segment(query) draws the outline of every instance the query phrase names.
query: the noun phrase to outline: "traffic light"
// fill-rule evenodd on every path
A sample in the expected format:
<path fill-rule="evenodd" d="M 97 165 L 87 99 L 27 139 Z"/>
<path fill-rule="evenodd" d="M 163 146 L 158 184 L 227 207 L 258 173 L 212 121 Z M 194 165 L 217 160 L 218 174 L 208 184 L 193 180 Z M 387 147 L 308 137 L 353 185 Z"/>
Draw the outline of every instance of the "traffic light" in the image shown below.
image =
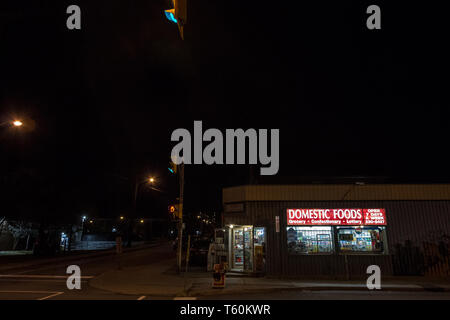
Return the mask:
<path fill-rule="evenodd" d="M 169 215 L 174 219 L 181 219 L 182 217 L 182 205 L 180 204 L 171 204 L 173 205 L 169 205 L 168 210 L 169 211 Z"/>
<path fill-rule="evenodd" d="M 187 21 L 187 0 L 171 0 L 171 5 L 174 7 L 165 11 L 165 14 L 167 19 L 172 22 L 177 23 L 181 37 L 184 41 L 184 27 Z"/>
<path fill-rule="evenodd" d="M 166 17 L 168 20 L 173 22 L 176 23 L 178 22 L 176 18 L 175 17 L 175 9 L 167 9 L 169 10 L 165 10 L 165 13 Z"/>

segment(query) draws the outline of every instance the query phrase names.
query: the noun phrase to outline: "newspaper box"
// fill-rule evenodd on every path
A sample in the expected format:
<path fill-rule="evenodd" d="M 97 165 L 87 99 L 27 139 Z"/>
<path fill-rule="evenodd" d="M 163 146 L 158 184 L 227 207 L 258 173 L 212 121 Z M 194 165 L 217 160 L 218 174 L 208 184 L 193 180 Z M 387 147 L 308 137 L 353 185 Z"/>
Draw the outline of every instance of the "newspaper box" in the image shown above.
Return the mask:
<path fill-rule="evenodd" d="M 214 267 L 213 278 L 213 282 L 212 287 L 215 288 L 224 288 L 225 286 L 225 264 L 223 263 L 219 264 L 215 264 Z"/>

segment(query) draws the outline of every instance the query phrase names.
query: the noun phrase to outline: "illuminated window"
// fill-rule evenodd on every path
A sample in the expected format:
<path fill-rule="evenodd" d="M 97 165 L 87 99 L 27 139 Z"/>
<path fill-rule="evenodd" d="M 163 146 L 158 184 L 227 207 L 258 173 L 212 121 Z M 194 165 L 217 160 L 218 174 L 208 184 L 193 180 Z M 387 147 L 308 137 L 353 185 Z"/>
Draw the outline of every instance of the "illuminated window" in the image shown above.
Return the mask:
<path fill-rule="evenodd" d="M 333 234 L 331 226 L 311 226 L 313 227 L 287 226 L 288 253 L 293 254 L 327 254 L 333 252 Z"/>
<path fill-rule="evenodd" d="M 338 227 L 338 234 L 339 248 L 340 252 L 355 252 L 378 253 L 382 253 L 384 250 L 384 242 L 383 240 L 385 228 L 383 227 Z"/>

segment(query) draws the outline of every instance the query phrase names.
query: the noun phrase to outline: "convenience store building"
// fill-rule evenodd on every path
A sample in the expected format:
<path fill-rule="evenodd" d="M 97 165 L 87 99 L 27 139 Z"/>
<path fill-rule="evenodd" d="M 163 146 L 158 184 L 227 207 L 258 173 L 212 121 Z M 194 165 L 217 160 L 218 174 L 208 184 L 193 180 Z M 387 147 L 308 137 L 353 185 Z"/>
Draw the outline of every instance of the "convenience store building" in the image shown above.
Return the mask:
<path fill-rule="evenodd" d="M 405 275 L 450 276 L 450 184 L 401 185 L 397 184 L 350 184 L 314 185 L 249 185 L 233 187 L 223 189 L 223 236 L 228 252 L 228 263 L 231 270 L 252 273 L 261 273 L 274 276 L 355 278 L 365 276 L 368 265 L 379 265 L 383 276 Z"/>

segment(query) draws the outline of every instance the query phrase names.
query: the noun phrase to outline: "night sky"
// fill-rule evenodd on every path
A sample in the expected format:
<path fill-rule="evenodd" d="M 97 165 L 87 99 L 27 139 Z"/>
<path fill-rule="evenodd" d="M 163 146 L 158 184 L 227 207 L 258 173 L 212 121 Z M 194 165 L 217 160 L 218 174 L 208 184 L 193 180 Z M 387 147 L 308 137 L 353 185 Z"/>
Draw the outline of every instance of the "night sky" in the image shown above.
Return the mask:
<path fill-rule="evenodd" d="M 176 178 L 169 174 L 167 166 L 172 146 L 170 135 L 177 127 L 193 131 L 193 120 L 203 120 L 203 128 L 280 128 L 280 170 L 276 177 L 260 177 L 258 166 L 186 166 L 186 207 L 188 211 L 221 211 L 221 187 L 253 182 L 268 183 L 331 182 L 343 177 L 389 182 L 449 182 L 448 51 L 447 17 L 441 1 L 315 1 L 266 2 L 193 0 L 185 40 L 181 40 L 176 25 L 165 19 L 163 10 L 169 8 L 168 2 L 159 0 L 21 1 L 1 0 L 0 8 L 0 122 L 21 118 L 26 125 L 22 128 L 0 128 L 2 215 L 70 221 L 87 212 L 90 216 L 115 217 L 130 210 L 134 177 L 156 176 L 163 194 L 143 188 L 137 209 L 143 217 L 165 216 L 168 202 L 176 196 Z M 382 12 L 382 30 L 367 30 L 365 9 L 371 4 L 380 5 Z M 71 4 L 80 5 L 82 12 L 82 30 L 66 29 L 66 7 Z"/>

